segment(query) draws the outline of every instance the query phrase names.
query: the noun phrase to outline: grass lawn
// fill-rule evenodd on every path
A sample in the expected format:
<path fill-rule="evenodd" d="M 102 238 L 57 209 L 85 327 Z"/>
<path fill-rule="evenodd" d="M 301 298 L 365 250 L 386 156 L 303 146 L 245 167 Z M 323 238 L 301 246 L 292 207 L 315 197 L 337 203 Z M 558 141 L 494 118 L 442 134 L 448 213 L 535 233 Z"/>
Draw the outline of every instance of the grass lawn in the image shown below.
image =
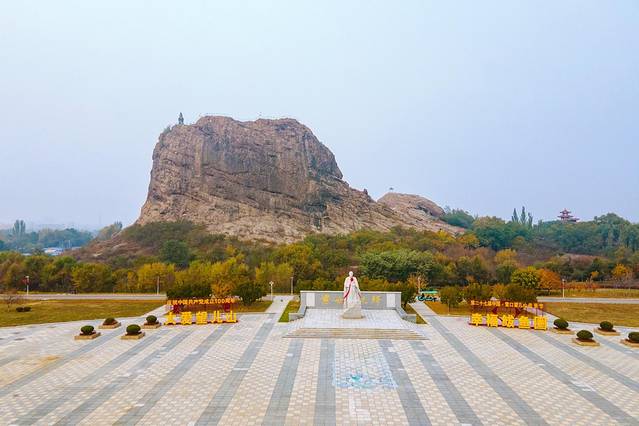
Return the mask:
<path fill-rule="evenodd" d="M 82 320 L 102 319 L 108 317 L 129 317 L 142 315 L 162 305 L 161 301 L 145 300 L 48 300 L 38 301 L 34 300 L 18 306 L 31 306 L 31 312 L 16 312 L 17 305 L 12 305 L 8 311 L 5 305 L 0 305 L 0 326 L 8 326 Z"/>
<path fill-rule="evenodd" d="M 416 323 L 419 324 L 427 324 L 427 323 L 413 308 L 413 307 L 407 304 L 405 308 L 404 309 L 406 313 L 411 314 L 416 314 Z"/>
<path fill-rule="evenodd" d="M 269 300 L 259 300 L 248 306 L 240 302 L 233 305 L 233 312 L 243 313 L 244 312 L 263 312 L 273 303 Z"/>
<path fill-rule="evenodd" d="M 585 290 L 565 290 L 565 297 L 594 298 L 598 297 L 603 298 L 639 298 L 639 289 L 607 289 L 597 289 L 593 291 Z M 548 296 L 559 297 L 563 296 L 561 290 L 551 291 L 552 293 Z"/>
<path fill-rule="evenodd" d="M 632 327 L 639 327 L 639 305 L 635 304 L 618 304 L 562 303 L 545 303 L 546 311 L 554 315 L 563 318 L 569 321 L 589 323 L 597 324 L 603 321 L 609 321 L 616 325 Z"/>
<path fill-rule="evenodd" d="M 280 318 L 279 317 L 279 322 L 289 322 L 289 313 L 292 312 L 294 313 L 298 311 L 300 306 L 300 302 L 294 300 L 289 302 Z"/>
<path fill-rule="evenodd" d="M 450 315 L 461 316 L 470 314 L 470 306 L 463 302 L 458 306 L 450 308 L 450 314 L 447 305 L 438 302 L 426 301 L 426 305 L 439 315 Z"/>

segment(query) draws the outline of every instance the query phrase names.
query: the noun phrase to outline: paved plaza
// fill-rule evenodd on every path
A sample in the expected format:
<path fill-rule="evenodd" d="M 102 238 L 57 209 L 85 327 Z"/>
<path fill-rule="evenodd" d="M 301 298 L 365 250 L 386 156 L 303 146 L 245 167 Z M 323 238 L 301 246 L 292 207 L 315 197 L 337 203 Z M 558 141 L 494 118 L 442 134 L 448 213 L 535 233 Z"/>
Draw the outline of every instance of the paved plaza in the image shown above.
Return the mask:
<path fill-rule="evenodd" d="M 283 338 L 302 323 L 277 323 L 284 302 L 270 313 L 243 315 L 238 324 L 164 327 L 147 331 L 146 337 L 137 341 L 120 340 L 125 328 L 102 330 L 102 336 L 92 341 L 74 341 L 79 326 L 96 321 L 17 327 L 0 329 L 0 424 L 113 424 L 330 425 L 334 424 L 363 425 L 539 424 L 584 425 L 639 424 L 639 351 L 621 345 L 618 337 L 596 337 L 603 344 L 595 349 L 572 345 L 571 337 L 530 330 L 474 328 L 466 324 L 466 318 L 438 317 L 424 311 L 429 325 L 408 325 L 423 335 L 426 340 Z M 387 313 L 372 315 L 374 327 L 408 326 Z M 333 326 L 330 313 L 317 311 L 305 319 L 309 326 Z M 128 319 L 124 323 L 141 323 L 140 319 Z"/>

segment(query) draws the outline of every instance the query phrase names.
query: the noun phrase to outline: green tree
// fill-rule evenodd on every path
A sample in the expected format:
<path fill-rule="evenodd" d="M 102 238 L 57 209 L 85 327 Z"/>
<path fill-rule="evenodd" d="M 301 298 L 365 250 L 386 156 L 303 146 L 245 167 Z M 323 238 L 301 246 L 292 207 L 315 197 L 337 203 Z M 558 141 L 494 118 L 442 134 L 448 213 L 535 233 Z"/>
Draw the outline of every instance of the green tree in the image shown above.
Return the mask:
<path fill-rule="evenodd" d="M 268 286 L 270 282 L 274 282 L 274 291 L 279 292 L 288 292 L 290 285 L 290 279 L 294 273 L 293 268 L 287 263 L 276 264 L 272 262 L 262 262 L 259 267 L 255 268 L 255 281 L 261 285 Z M 268 291 L 271 288 L 267 288 Z"/>
<path fill-rule="evenodd" d="M 473 283 L 464 288 L 463 292 L 463 296 L 466 301 L 474 300 L 485 301 L 490 300 L 492 296 L 493 290 L 490 285 Z"/>
<path fill-rule="evenodd" d="M 160 259 L 166 263 L 170 263 L 182 268 L 188 266 L 191 256 L 189 248 L 185 242 L 176 240 L 168 240 L 163 245 L 160 251 Z"/>
<path fill-rule="evenodd" d="M 467 229 L 471 227 L 475 219 L 475 218 L 465 211 L 461 209 L 452 209 L 452 211 L 449 207 L 445 207 L 445 214 L 440 217 L 440 219 L 449 224 L 455 226 L 461 227 Z"/>
<path fill-rule="evenodd" d="M 13 227 L 12 236 L 15 243 L 17 247 L 20 247 L 25 237 L 26 231 L 26 226 L 24 221 L 22 220 L 16 220 Z"/>
<path fill-rule="evenodd" d="M 159 283 L 161 290 L 166 292 L 174 285 L 175 279 L 175 269 L 173 264 L 167 264 L 159 262 L 144 264 L 137 271 L 137 291 L 144 292 L 155 292 Z"/>
<path fill-rule="evenodd" d="M 111 269 L 107 265 L 95 263 L 85 263 L 81 264 L 77 264 L 73 269 L 72 274 L 72 282 L 74 287 L 77 292 L 112 292 L 115 285 L 115 280 L 111 273 Z"/>
<path fill-rule="evenodd" d="M 384 279 L 391 282 L 407 281 L 411 275 L 418 275 L 429 278 L 429 272 L 433 269 L 434 260 L 433 255 L 428 252 L 420 252 L 413 250 L 401 249 L 397 250 L 380 252 L 369 252 L 363 255 L 361 259 L 361 274 L 369 278 L 376 279 Z"/>
<path fill-rule="evenodd" d="M 450 314 L 450 308 L 459 306 L 459 305 L 463 299 L 463 294 L 459 286 L 447 286 L 440 289 L 439 294 L 441 302 L 442 303 L 448 306 L 448 311 Z"/>
<path fill-rule="evenodd" d="M 510 284 L 505 287 L 504 299 L 509 301 L 525 303 L 533 303 L 537 301 L 536 293 L 533 288 L 527 288 L 522 286 L 518 284 Z"/>
<path fill-rule="evenodd" d="M 512 274 L 511 278 L 511 282 L 515 284 L 521 285 L 522 287 L 531 289 L 535 290 L 539 288 L 540 282 L 540 277 L 539 272 L 536 268 L 532 267 L 527 267 L 525 268 L 521 268 L 517 270 Z"/>
<path fill-rule="evenodd" d="M 466 284 L 477 282 L 484 282 L 488 281 L 490 274 L 484 260 L 479 256 L 468 257 L 466 256 L 462 256 L 455 261 L 455 269 L 457 277 L 457 281 Z"/>
<path fill-rule="evenodd" d="M 96 237 L 97 241 L 103 241 L 111 239 L 114 236 L 121 231 L 123 227 L 122 222 L 114 222 L 113 224 L 103 227 L 98 233 Z"/>
<path fill-rule="evenodd" d="M 277 263 L 288 263 L 293 269 L 293 276 L 296 283 L 299 280 L 313 280 L 321 271 L 322 266 L 320 261 L 312 255 L 313 248 L 309 245 L 304 243 L 296 243 L 278 247 L 274 253 L 273 260 Z"/>
<path fill-rule="evenodd" d="M 33 255 L 25 258 L 24 264 L 24 274 L 29 276 L 30 289 L 35 291 L 41 289 L 41 285 L 43 278 L 45 266 L 50 262 L 50 258 L 45 255 Z"/>
<path fill-rule="evenodd" d="M 234 294 L 240 297 L 244 305 L 250 305 L 262 297 L 266 294 L 265 286 L 259 283 L 254 281 L 247 280 L 241 282 L 235 286 L 234 290 Z"/>

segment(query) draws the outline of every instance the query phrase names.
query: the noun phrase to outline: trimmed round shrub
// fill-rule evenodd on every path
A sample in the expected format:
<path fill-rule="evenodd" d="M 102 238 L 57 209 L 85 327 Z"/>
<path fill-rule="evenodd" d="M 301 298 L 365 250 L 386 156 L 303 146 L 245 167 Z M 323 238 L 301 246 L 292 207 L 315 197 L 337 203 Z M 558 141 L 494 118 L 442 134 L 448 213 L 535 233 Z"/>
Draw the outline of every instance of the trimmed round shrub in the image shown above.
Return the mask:
<path fill-rule="evenodd" d="M 136 335 L 140 333 L 141 329 L 142 328 L 138 325 L 136 324 L 132 324 L 126 327 L 126 334 L 131 335 Z"/>
<path fill-rule="evenodd" d="M 153 315 L 150 315 L 146 317 L 146 320 L 147 324 L 152 325 L 156 324 L 157 322 L 157 317 Z"/>
<path fill-rule="evenodd" d="M 564 330 L 568 329 L 569 325 L 569 324 L 565 319 L 561 318 L 557 318 L 554 322 L 554 325 L 557 329 Z"/>
<path fill-rule="evenodd" d="M 582 330 L 577 333 L 577 338 L 580 340 L 584 340 L 586 341 L 591 340 L 593 339 L 593 335 L 590 331 L 586 330 Z"/>
<path fill-rule="evenodd" d="M 24 312 L 24 308 L 22 307 L 16 307 L 16 312 Z"/>
<path fill-rule="evenodd" d="M 94 333 L 94 327 L 91 325 L 86 325 L 82 327 L 81 328 L 80 330 L 82 335 L 90 335 Z"/>
<path fill-rule="evenodd" d="M 117 323 L 117 320 L 114 318 L 109 317 L 104 320 L 103 325 L 113 325 Z"/>
<path fill-rule="evenodd" d="M 599 328 L 603 331 L 612 331 L 614 330 L 614 326 L 611 322 L 607 321 L 604 321 L 600 323 L 600 327 Z"/>
<path fill-rule="evenodd" d="M 630 332 L 628 335 L 628 340 L 634 343 L 639 343 L 639 332 Z"/>
<path fill-rule="evenodd" d="M 31 307 L 30 306 L 26 306 L 24 307 L 23 308 L 23 312 L 29 312 L 31 311 Z"/>

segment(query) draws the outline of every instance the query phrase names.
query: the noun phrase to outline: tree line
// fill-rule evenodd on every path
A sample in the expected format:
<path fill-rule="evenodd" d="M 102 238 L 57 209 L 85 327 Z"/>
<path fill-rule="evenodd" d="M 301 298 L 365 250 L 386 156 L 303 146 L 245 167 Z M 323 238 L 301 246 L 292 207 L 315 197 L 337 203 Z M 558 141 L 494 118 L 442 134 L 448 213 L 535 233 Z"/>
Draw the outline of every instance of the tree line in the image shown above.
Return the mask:
<path fill-rule="evenodd" d="M 158 290 L 176 295 L 198 296 L 240 294 L 248 300 L 259 297 L 269 291 L 271 281 L 276 292 L 289 292 L 292 282 L 295 291 L 306 289 L 339 290 L 349 270 L 354 270 L 361 278 L 362 288 L 369 290 L 395 290 L 404 292 L 407 298 L 420 287 L 442 287 L 481 285 L 516 285 L 536 291 L 554 289 L 561 286 L 562 281 L 589 281 L 616 280 L 626 282 L 639 276 L 639 252 L 624 244 L 623 233 L 612 231 L 609 239 L 620 243 L 610 256 L 575 256 L 563 254 L 555 249 L 539 248 L 524 238 L 510 242 L 510 247 L 494 246 L 489 242 L 501 238 L 499 229 L 511 228 L 517 231 L 528 224 L 489 220 L 476 219 L 468 233 L 455 236 L 442 232 L 432 232 L 398 228 L 385 232 L 365 230 L 339 236 L 311 235 L 297 243 L 277 245 L 244 242 L 225 236 L 208 234 L 203 226 L 182 222 L 135 225 L 117 234 L 117 238 L 128 247 L 137 247 L 138 251 L 101 258 L 100 262 L 92 260 L 79 261 L 70 256 L 52 257 L 39 254 L 26 256 L 10 251 L 0 252 L 0 283 L 5 288 L 23 289 L 24 277 L 28 275 L 31 290 L 70 292 L 153 292 Z"/>

